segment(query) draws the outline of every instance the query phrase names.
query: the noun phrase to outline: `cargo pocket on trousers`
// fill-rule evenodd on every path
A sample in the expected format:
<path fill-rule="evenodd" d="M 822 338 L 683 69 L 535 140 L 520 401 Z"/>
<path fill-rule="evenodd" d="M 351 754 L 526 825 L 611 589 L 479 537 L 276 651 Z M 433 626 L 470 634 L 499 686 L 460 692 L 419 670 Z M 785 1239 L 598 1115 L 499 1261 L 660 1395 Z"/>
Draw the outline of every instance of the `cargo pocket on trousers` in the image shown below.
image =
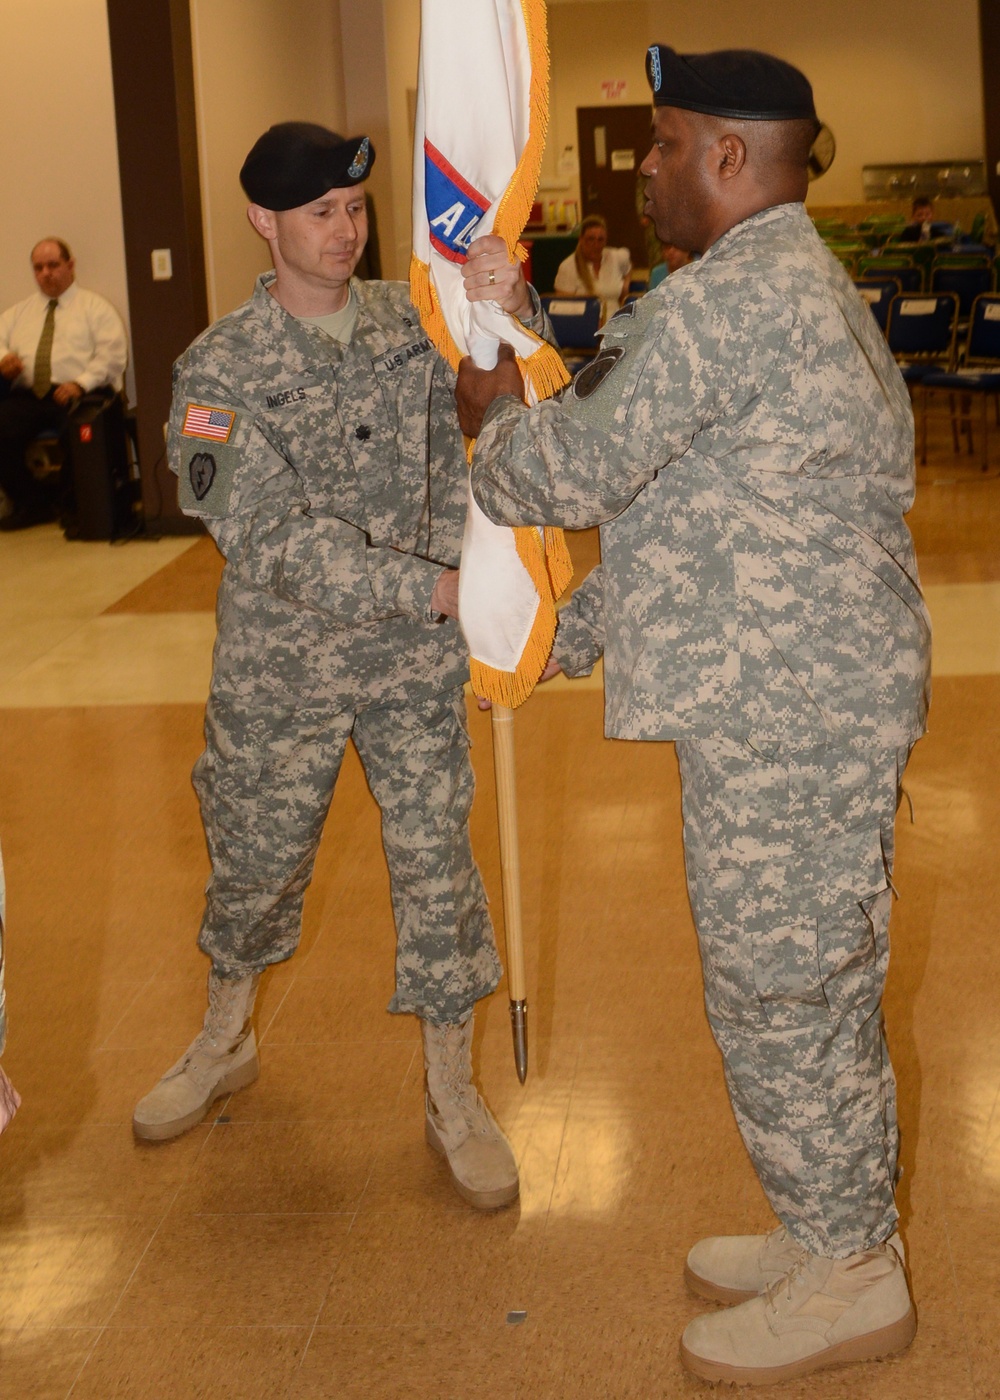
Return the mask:
<path fill-rule="evenodd" d="M 773 1029 L 791 1029 L 825 1020 L 866 994 L 877 958 L 875 933 L 867 911 L 872 899 L 889 889 L 879 828 L 875 826 L 826 843 L 796 859 L 793 869 L 788 869 L 789 900 L 795 900 L 799 907 L 784 909 L 789 921 L 756 931 L 753 936 L 754 981 L 757 997 L 767 1020 Z"/>

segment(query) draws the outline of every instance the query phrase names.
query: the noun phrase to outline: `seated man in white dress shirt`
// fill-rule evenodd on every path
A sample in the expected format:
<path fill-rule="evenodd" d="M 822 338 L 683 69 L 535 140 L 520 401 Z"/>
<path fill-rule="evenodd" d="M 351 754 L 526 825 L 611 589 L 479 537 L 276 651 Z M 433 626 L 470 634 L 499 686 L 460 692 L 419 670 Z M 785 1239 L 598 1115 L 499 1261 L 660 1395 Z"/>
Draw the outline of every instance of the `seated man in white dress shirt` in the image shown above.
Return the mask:
<path fill-rule="evenodd" d="M 69 248 L 61 239 L 47 238 L 35 245 L 30 258 L 39 291 L 0 315 L 0 484 L 10 501 L 13 511 L 0 521 L 0 530 L 16 530 L 54 519 L 58 505 L 53 493 L 34 477 L 25 462 L 25 449 L 34 438 L 50 428 L 62 433 L 78 398 L 104 387 L 120 391 L 127 357 L 126 335 L 120 316 L 107 301 L 75 284 L 75 264 Z"/>

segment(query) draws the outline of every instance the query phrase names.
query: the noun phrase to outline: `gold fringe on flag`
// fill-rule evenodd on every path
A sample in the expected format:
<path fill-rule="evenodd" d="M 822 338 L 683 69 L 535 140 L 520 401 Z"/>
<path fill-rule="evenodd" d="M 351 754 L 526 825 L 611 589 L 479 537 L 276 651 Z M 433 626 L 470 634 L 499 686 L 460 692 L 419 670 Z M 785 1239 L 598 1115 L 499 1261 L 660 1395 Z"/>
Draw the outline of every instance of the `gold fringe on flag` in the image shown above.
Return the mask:
<path fill-rule="evenodd" d="M 530 52 L 531 74 L 529 93 L 529 134 L 514 174 L 499 204 L 493 230 L 507 242 L 509 253 L 524 258 L 527 252 L 517 245 L 529 217 L 538 187 L 548 123 L 549 50 L 547 40 L 547 18 L 545 0 L 520 0 Z"/>
<path fill-rule="evenodd" d="M 556 628 L 555 601 L 562 595 L 572 578 L 573 566 L 562 530 L 552 527 L 522 527 L 513 529 L 516 550 L 540 598 L 533 625 L 515 671 L 500 670 L 470 658 L 470 678 L 476 694 L 515 709 L 530 696 L 550 655 Z M 410 268 L 410 294 L 426 332 L 444 358 L 457 370 L 462 355 L 448 328 L 426 264 L 413 255 Z M 559 353 L 539 336 L 538 347 L 529 358 L 516 357 L 523 377 L 530 382 L 538 401 L 552 395 L 570 380 Z M 468 441 L 468 454 L 471 461 L 474 443 Z"/>

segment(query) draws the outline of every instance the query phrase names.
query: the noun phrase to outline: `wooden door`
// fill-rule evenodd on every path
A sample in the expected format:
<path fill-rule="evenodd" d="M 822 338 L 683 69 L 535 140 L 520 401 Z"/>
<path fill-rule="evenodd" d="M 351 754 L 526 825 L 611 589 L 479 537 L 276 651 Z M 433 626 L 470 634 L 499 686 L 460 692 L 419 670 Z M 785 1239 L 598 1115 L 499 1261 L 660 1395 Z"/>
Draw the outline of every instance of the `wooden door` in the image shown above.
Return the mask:
<path fill-rule="evenodd" d="M 580 161 L 581 214 L 601 214 L 608 223 L 609 245 L 629 247 L 634 266 L 646 266 L 648 262 L 647 240 L 639 216 L 637 189 L 643 182 L 638 168 L 651 147 L 651 104 L 641 105 L 609 105 L 577 108 L 578 148 Z"/>

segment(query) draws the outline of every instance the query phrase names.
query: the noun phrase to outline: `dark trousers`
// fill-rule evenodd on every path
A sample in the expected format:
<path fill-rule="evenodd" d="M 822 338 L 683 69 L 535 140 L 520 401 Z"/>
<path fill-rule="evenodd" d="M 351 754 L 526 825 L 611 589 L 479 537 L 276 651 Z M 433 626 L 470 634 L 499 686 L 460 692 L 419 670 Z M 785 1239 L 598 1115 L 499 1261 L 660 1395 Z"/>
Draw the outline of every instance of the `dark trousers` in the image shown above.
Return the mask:
<path fill-rule="evenodd" d="M 69 419 L 68 410 L 55 402 L 52 391 L 40 400 L 30 390 L 14 389 L 0 400 L 0 484 L 16 510 L 47 504 L 57 505 L 56 492 L 37 480 L 25 464 L 25 451 L 30 442 L 42 432 L 53 429 L 62 434 Z"/>

